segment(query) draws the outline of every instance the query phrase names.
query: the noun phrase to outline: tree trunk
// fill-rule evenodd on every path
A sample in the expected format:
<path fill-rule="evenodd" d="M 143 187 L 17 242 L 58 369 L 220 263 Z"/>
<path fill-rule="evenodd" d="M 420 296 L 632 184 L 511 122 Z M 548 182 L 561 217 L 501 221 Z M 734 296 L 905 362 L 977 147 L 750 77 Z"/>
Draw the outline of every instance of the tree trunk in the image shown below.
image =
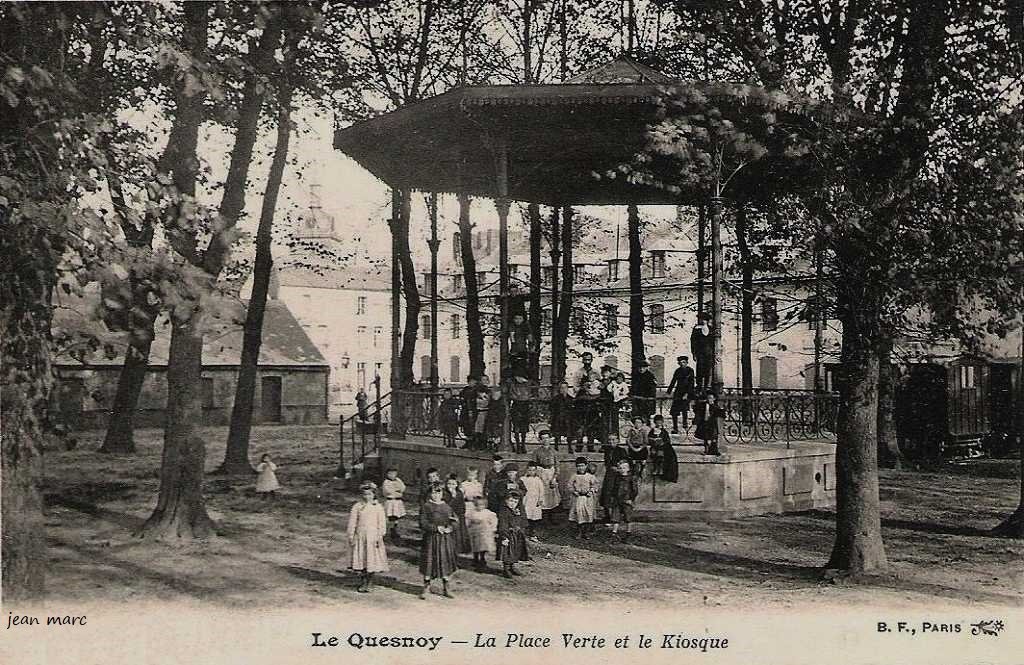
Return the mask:
<path fill-rule="evenodd" d="M 148 369 L 148 363 L 152 337 L 148 340 L 140 339 L 129 344 L 120 374 L 104 441 L 98 452 L 105 453 L 131 453 L 135 451 L 134 434 L 134 419 L 138 406 L 138 402 Z M 150 319 L 147 330 L 152 334 L 154 330 L 154 322 Z"/>
<path fill-rule="evenodd" d="M 558 383 L 563 379 L 556 369 L 560 366 L 564 367 L 564 347 L 561 351 L 561 360 L 555 344 L 555 327 L 559 314 L 560 284 L 559 274 L 561 255 L 561 240 L 560 209 L 554 205 L 551 214 L 550 249 L 552 282 L 551 293 L 551 364 L 552 370 L 550 374 L 552 395 L 557 394 Z"/>
<path fill-rule="evenodd" d="M 272 248 L 272 233 L 275 211 L 288 155 L 291 127 L 292 88 L 285 73 L 280 91 L 276 146 L 267 180 L 256 238 L 256 253 L 253 274 L 253 285 L 243 330 L 243 344 L 225 457 L 219 471 L 229 474 L 250 474 L 255 472 L 248 458 L 258 363 L 262 340 L 262 328 L 273 267 Z"/>
<path fill-rule="evenodd" d="M 470 211 L 471 201 L 468 195 L 458 194 L 460 247 L 463 267 L 466 298 L 466 330 L 469 349 L 470 375 L 480 377 L 486 372 L 484 356 L 484 341 L 480 315 L 476 265 L 472 237 L 473 226 L 470 219 Z"/>
<path fill-rule="evenodd" d="M 25 260 L 16 262 L 10 268 L 10 279 L 0 280 L 0 495 L 2 530 L 2 588 L 4 601 L 37 596 L 43 592 L 47 556 L 42 496 L 39 487 L 42 476 L 42 458 L 51 383 L 50 346 L 52 308 L 51 297 L 56 266 L 51 264 L 50 256 L 59 256 L 42 232 L 29 237 L 16 231 L 10 232 L 7 224 L 0 238 L 0 256 L 23 256 Z M 0 215 L 10 214 L 9 210 L 0 209 Z"/>
<path fill-rule="evenodd" d="M 552 344 L 553 364 L 553 375 L 557 376 L 559 381 L 564 380 L 566 374 L 567 348 L 572 309 L 574 273 L 573 258 L 573 221 L 574 211 L 570 206 L 564 206 L 562 212 L 561 239 L 562 271 L 560 297 L 557 319 L 554 323 Z"/>
<path fill-rule="evenodd" d="M 740 353 L 741 369 L 741 386 L 744 394 L 750 394 L 753 388 L 752 371 L 752 339 L 753 317 L 753 283 L 754 271 L 750 249 L 747 240 L 748 220 L 746 206 L 739 205 L 736 212 L 736 236 L 741 265 L 741 349 Z"/>
<path fill-rule="evenodd" d="M 530 377 L 534 380 L 539 380 L 540 349 L 542 313 L 541 272 L 541 256 L 542 222 L 539 204 L 529 204 L 528 213 L 530 225 L 530 310 L 529 315 L 531 332 L 535 346 L 530 351 Z"/>
<path fill-rule="evenodd" d="M 629 303 L 629 320 L 631 351 L 631 373 L 634 381 L 638 375 L 640 364 L 646 361 L 644 338 L 645 317 L 642 278 L 643 260 L 640 232 L 640 221 L 638 207 L 630 204 L 627 208 L 629 259 L 628 257 L 630 294 Z"/>
<path fill-rule="evenodd" d="M 895 405 L 898 382 L 897 368 L 893 365 L 891 356 L 892 343 L 882 347 L 879 354 L 878 425 L 878 457 L 880 465 L 898 470 L 902 468 L 902 456 L 898 443 L 895 416 Z"/>
<path fill-rule="evenodd" d="M 172 318 L 172 329 L 167 372 L 168 395 L 167 408 L 167 421 L 160 475 L 160 487 L 156 509 L 142 527 L 142 535 L 170 539 L 202 538 L 211 535 L 215 526 L 206 511 L 203 493 L 205 446 L 204 439 L 195 432 L 196 425 L 202 421 L 201 396 L 198 388 L 202 372 L 203 339 L 198 329 L 198 315 L 193 315 L 187 322 Z"/>
<path fill-rule="evenodd" d="M 415 357 L 419 326 L 419 317 L 421 306 L 416 273 L 411 251 L 410 236 L 411 191 L 403 190 L 401 198 L 401 211 L 399 216 L 397 232 L 397 245 L 401 268 L 403 293 L 405 300 L 405 317 L 400 358 L 400 388 L 411 386 L 413 382 Z"/>
<path fill-rule="evenodd" d="M 840 404 L 838 416 L 836 456 L 836 502 L 837 524 L 835 541 L 827 569 L 850 575 L 884 571 L 888 566 L 881 533 L 877 463 L 877 435 L 879 364 L 874 328 L 877 324 L 869 311 L 870 304 L 861 302 L 847 305 L 843 320 L 842 368 L 839 383 Z"/>

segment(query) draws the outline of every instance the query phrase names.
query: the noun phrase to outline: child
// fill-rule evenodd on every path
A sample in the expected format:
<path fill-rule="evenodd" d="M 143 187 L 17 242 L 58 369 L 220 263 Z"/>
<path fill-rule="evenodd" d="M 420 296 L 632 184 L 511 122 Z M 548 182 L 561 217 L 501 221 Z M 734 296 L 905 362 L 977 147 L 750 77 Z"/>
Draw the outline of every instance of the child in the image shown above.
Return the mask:
<path fill-rule="evenodd" d="M 488 508 L 496 514 L 500 511 L 501 502 L 501 498 L 498 492 L 498 487 L 505 479 L 503 457 L 496 453 L 492 458 L 492 468 L 488 470 L 484 481 L 483 488 L 484 494 L 488 502 Z"/>
<path fill-rule="evenodd" d="M 269 454 L 264 454 L 261 458 L 261 462 L 257 467 L 258 477 L 257 475 L 255 491 L 265 499 L 276 497 L 276 492 L 280 487 L 275 472 L 278 466 L 273 463 Z"/>
<path fill-rule="evenodd" d="M 444 502 L 444 488 L 439 482 L 429 488 L 428 500 L 420 509 L 420 525 L 423 535 L 419 568 L 424 581 L 424 585 L 420 595 L 420 599 L 427 599 L 431 583 L 434 579 L 441 578 L 443 585 L 443 595 L 447 598 L 453 597 L 448 588 L 449 577 L 458 569 L 456 550 L 453 535 L 458 519 L 448 504 Z"/>
<path fill-rule="evenodd" d="M 457 552 L 463 554 L 471 553 L 466 526 L 466 501 L 460 488 L 457 474 L 451 473 L 447 479 L 444 494 L 444 500 L 451 508 L 457 518 L 456 527 L 453 533 Z"/>
<path fill-rule="evenodd" d="M 361 593 L 369 593 L 374 573 L 388 571 L 388 562 L 384 541 L 387 525 L 384 509 L 376 498 L 376 485 L 371 482 L 365 482 L 360 486 L 361 500 L 353 505 L 349 517 L 347 531 L 350 548 L 350 561 L 349 568 L 361 575 L 361 583 L 357 590 Z"/>
<path fill-rule="evenodd" d="M 667 471 L 667 464 L 675 466 L 677 462 L 675 454 L 672 448 L 669 432 L 665 429 L 663 415 L 654 415 L 653 425 L 648 434 L 648 440 L 652 470 L 652 477 L 663 477 L 663 471 Z"/>
<path fill-rule="evenodd" d="M 484 496 L 483 486 L 479 480 L 479 473 L 477 467 L 467 467 L 466 472 L 466 480 L 462 481 L 459 487 L 466 501 L 467 517 L 475 508 L 475 500 L 480 497 Z"/>
<path fill-rule="evenodd" d="M 399 478 L 397 468 L 388 468 L 381 489 L 385 500 L 384 507 L 389 527 L 388 531 L 393 542 L 397 544 L 400 540 L 397 527 L 399 519 L 406 515 L 403 498 L 406 488 L 404 482 Z"/>
<path fill-rule="evenodd" d="M 577 457 L 575 461 L 576 473 L 570 480 L 568 486 L 571 498 L 569 517 L 569 522 L 575 522 L 577 526 L 574 538 L 588 539 L 594 520 L 594 499 L 599 489 L 599 484 L 596 478 L 590 470 L 588 460 L 584 457 Z"/>
<path fill-rule="evenodd" d="M 531 412 L 530 397 L 530 388 L 526 376 L 513 376 L 513 381 L 511 385 L 510 394 L 512 401 L 510 412 L 510 422 L 512 430 L 512 446 L 514 452 L 526 453 L 526 437 L 530 427 Z"/>
<path fill-rule="evenodd" d="M 627 433 L 627 452 L 631 467 L 631 471 L 638 479 L 643 477 L 645 466 L 649 456 L 648 443 L 649 429 L 644 422 L 643 418 L 635 415 L 631 428 Z"/>
<path fill-rule="evenodd" d="M 427 473 L 420 490 L 420 502 L 421 506 L 429 501 L 430 494 L 434 485 L 443 485 L 441 480 L 439 470 L 436 468 L 432 467 L 427 469 Z"/>
<path fill-rule="evenodd" d="M 458 400 L 454 397 L 451 388 L 446 388 L 443 392 L 443 397 L 439 407 L 438 423 L 443 439 L 445 447 L 455 448 L 459 425 L 459 405 Z"/>
<path fill-rule="evenodd" d="M 538 473 L 538 465 L 534 462 L 530 462 L 522 481 L 526 489 L 523 500 L 524 510 L 527 523 L 527 535 L 530 540 L 537 542 L 536 527 L 543 518 L 544 492 L 544 484 Z"/>
<path fill-rule="evenodd" d="M 484 384 L 478 387 L 476 394 L 476 420 L 474 424 L 475 449 L 479 450 L 485 450 L 487 438 L 487 425 L 491 399 L 489 390 Z"/>
<path fill-rule="evenodd" d="M 518 477 L 518 466 L 515 464 L 510 464 L 504 467 L 505 478 L 503 482 L 499 482 L 497 486 L 499 513 L 500 515 L 500 505 L 504 503 L 505 497 L 513 493 L 518 494 L 519 498 L 520 508 L 523 508 L 523 499 L 526 493 L 526 487 L 522 479 Z"/>
<path fill-rule="evenodd" d="M 491 389 L 489 406 L 485 426 L 485 435 L 488 447 L 493 450 L 498 450 L 500 446 L 502 431 L 504 427 L 505 412 L 507 400 L 505 398 L 504 392 L 500 386 L 495 386 Z"/>
<path fill-rule="evenodd" d="M 520 561 L 529 560 L 527 545 L 524 529 L 525 517 L 521 508 L 522 497 L 516 491 L 505 496 L 504 503 L 498 515 L 497 530 L 497 538 L 500 545 L 500 556 L 503 566 L 503 576 L 507 578 L 522 575 L 514 566 Z"/>
<path fill-rule="evenodd" d="M 609 497 L 610 518 L 612 523 L 612 531 L 613 537 L 618 535 L 620 523 L 625 524 L 625 532 L 621 538 L 621 542 L 626 543 L 630 537 L 631 527 L 631 519 L 635 500 L 639 492 L 635 475 L 631 473 L 629 460 L 621 460 L 616 469 L 609 472 L 613 477 Z"/>
<path fill-rule="evenodd" d="M 611 422 L 610 431 L 618 435 L 620 432 L 620 414 L 623 408 L 627 403 L 629 395 L 629 387 L 625 380 L 624 373 L 618 371 L 608 389 L 611 395 L 612 402 L 611 407 Z"/>
<path fill-rule="evenodd" d="M 474 499 L 474 508 L 472 512 L 467 513 L 467 528 L 474 559 L 474 567 L 478 570 L 486 569 L 486 556 L 489 552 L 493 557 L 495 553 L 495 542 L 498 520 L 497 514 L 487 508 L 487 502 L 485 497 L 479 496 Z"/>
<path fill-rule="evenodd" d="M 617 437 L 610 440 L 609 444 L 603 447 L 604 461 L 604 474 L 602 478 L 599 496 L 599 503 L 603 511 L 603 519 L 605 523 L 610 522 L 611 502 L 610 496 L 612 485 L 615 475 L 615 470 L 620 462 L 629 460 L 629 455 L 627 447 L 622 445 Z"/>

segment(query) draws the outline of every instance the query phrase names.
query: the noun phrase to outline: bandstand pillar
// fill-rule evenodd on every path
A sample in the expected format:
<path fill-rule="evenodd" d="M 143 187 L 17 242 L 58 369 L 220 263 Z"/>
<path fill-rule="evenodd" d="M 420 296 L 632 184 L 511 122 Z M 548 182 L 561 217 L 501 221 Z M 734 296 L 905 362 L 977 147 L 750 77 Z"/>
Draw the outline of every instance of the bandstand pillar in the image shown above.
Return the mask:
<path fill-rule="evenodd" d="M 402 213 L 402 193 L 398 188 L 392 188 L 392 200 L 390 225 L 392 238 L 391 271 L 391 348 L 390 369 L 391 415 L 388 435 L 395 438 L 404 438 L 405 430 L 405 419 L 404 406 L 399 388 L 401 387 L 400 354 L 401 309 L 400 294 L 402 289 L 398 234 L 396 232 L 400 224 L 400 217 Z"/>
<path fill-rule="evenodd" d="M 430 289 L 431 293 L 430 306 L 431 315 L 430 356 L 430 386 L 435 393 L 439 384 L 438 321 L 438 254 L 440 243 L 437 233 L 438 215 L 438 197 L 436 193 L 431 193 L 429 200 L 429 214 L 431 230 L 431 237 L 428 242 L 431 256 Z M 432 406 L 436 406 L 436 400 L 432 400 Z"/>
<path fill-rule="evenodd" d="M 722 325 L 723 285 L 722 281 L 724 264 L 721 237 L 722 197 L 712 196 L 709 200 L 708 210 L 711 238 L 712 266 L 712 338 L 713 350 L 712 373 L 712 392 L 715 396 L 716 406 L 720 407 L 724 383 Z M 721 450 L 720 440 L 723 423 L 720 417 L 714 429 L 715 435 L 710 447 L 711 454 L 719 454 Z"/>
<path fill-rule="evenodd" d="M 500 313 L 499 364 L 498 381 L 502 388 L 505 402 L 504 417 L 500 445 L 500 450 L 508 450 L 510 438 L 510 392 L 507 384 L 511 377 L 508 374 L 509 346 L 509 282 L 508 247 L 508 217 L 510 206 L 508 195 L 508 158 L 507 143 L 503 140 L 498 140 L 495 147 L 496 169 L 496 195 L 495 203 L 499 219 L 499 309 Z"/>

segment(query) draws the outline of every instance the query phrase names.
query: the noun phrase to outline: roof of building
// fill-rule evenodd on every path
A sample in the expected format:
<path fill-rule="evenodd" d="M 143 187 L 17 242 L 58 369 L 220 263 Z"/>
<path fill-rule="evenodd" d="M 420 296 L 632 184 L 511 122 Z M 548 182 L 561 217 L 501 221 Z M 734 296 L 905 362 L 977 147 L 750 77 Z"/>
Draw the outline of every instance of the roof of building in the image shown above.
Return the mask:
<path fill-rule="evenodd" d="M 72 343 L 57 350 L 53 363 L 63 366 L 121 366 L 129 339 L 125 333 L 112 332 L 98 315 L 99 297 L 94 291 L 84 298 L 62 295 L 54 310 L 54 329 L 76 333 L 81 337 L 91 337 L 99 343 L 95 349 L 85 342 Z M 265 313 L 259 365 L 283 367 L 327 367 L 328 363 L 284 303 L 279 300 L 268 300 Z M 243 340 L 244 303 L 226 300 L 220 307 L 219 315 L 209 317 L 204 337 L 203 367 L 235 367 L 239 366 Z M 163 318 L 157 322 L 149 363 L 153 367 L 166 367 L 169 354 L 171 327 L 167 319 Z"/>

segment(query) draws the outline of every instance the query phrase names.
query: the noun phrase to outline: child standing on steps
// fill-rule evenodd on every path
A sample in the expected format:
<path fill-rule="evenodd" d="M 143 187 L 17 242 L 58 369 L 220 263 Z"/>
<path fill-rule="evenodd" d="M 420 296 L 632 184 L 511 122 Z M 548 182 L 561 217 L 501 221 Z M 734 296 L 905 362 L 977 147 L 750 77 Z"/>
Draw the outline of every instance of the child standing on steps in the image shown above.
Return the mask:
<path fill-rule="evenodd" d="M 576 473 L 570 480 L 568 486 L 571 498 L 570 510 L 568 520 L 577 524 L 574 538 L 588 539 L 593 526 L 595 511 L 594 498 L 600 490 L 600 484 L 590 469 L 588 460 L 584 457 L 577 457 L 575 461 Z"/>
<path fill-rule="evenodd" d="M 431 486 L 427 501 L 420 507 L 420 525 L 423 536 L 419 569 L 424 581 L 420 597 L 425 600 L 429 594 L 431 582 L 439 577 L 443 584 L 443 595 L 447 598 L 452 598 L 449 588 L 449 578 L 458 568 L 456 549 L 453 533 L 456 528 L 457 517 L 444 499 L 444 487 L 440 482 Z"/>
<path fill-rule="evenodd" d="M 406 490 L 406 485 L 398 476 L 397 468 L 388 468 L 381 488 L 384 501 L 384 507 L 389 527 L 388 532 L 393 543 L 397 544 L 400 540 L 397 527 L 398 521 L 406 515 L 403 497 Z"/>
<path fill-rule="evenodd" d="M 368 593 L 372 586 L 373 574 L 388 571 L 388 562 L 384 541 L 387 525 L 384 509 L 376 498 L 376 484 L 367 481 L 360 486 L 361 500 L 354 504 L 349 516 L 347 531 L 350 548 L 350 561 L 349 568 L 361 575 L 361 583 L 357 590 L 361 593 Z"/>
<path fill-rule="evenodd" d="M 473 511 L 467 513 L 467 527 L 474 559 L 474 567 L 478 570 L 486 569 L 486 558 L 487 554 L 495 555 L 496 546 L 495 542 L 498 520 L 497 515 L 487 507 L 487 499 L 479 495 L 473 500 L 474 507 Z"/>
<path fill-rule="evenodd" d="M 256 481 L 255 491 L 265 499 L 276 497 L 276 492 L 280 487 L 276 474 L 277 465 L 273 463 L 269 454 L 265 454 L 261 457 L 261 461 L 256 469 L 258 474 Z"/>
<path fill-rule="evenodd" d="M 525 530 L 525 516 L 521 508 L 521 497 L 519 492 L 514 491 L 506 495 L 501 511 L 498 516 L 497 531 L 497 538 L 500 545 L 500 556 L 503 566 L 503 576 L 509 579 L 522 574 L 514 567 L 517 562 L 529 560 Z"/>

